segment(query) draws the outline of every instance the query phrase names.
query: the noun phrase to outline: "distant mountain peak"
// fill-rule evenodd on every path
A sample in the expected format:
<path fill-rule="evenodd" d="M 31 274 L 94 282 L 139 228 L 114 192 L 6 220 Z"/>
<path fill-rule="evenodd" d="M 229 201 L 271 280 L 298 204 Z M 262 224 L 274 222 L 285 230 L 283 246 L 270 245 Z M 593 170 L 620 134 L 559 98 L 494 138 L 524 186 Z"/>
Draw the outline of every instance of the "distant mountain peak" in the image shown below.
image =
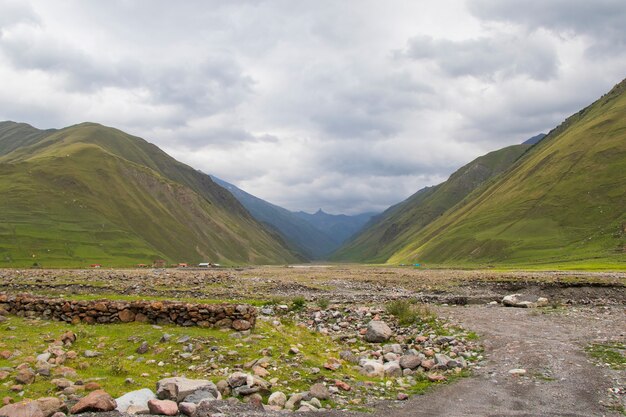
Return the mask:
<path fill-rule="evenodd" d="M 528 139 L 521 144 L 528 145 L 533 145 L 541 141 L 546 135 L 545 133 L 540 133 Z"/>

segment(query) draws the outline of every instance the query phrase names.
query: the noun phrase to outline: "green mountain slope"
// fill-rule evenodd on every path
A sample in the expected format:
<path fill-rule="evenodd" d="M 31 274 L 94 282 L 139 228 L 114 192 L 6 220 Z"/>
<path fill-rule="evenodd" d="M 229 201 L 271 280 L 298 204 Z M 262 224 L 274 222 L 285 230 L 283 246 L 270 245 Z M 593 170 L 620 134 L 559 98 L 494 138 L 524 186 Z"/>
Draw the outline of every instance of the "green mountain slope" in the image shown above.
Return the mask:
<path fill-rule="evenodd" d="M 331 258 L 337 260 L 362 261 L 379 263 L 384 262 L 394 253 L 412 242 L 416 235 L 425 227 L 467 196 L 486 181 L 508 169 L 513 162 L 523 154 L 531 146 L 522 144 L 508 147 L 480 157 L 459 169 L 445 182 L 436 186 L 422 189 L 404 201 L 390 208 L 380 215 L 375 217 L 365 229 L 337 251 Z"/>
<path fill-rule="evenodd" d="M 117 266 L 151 262 L 155 257 L 178 262 L 208 261 L 226 263 L 282 263 L 297 260 L 277 235 L 268 231 L 249 214 L 230 193 L 217 185 L 206 175 L 174 160 L 154 145 L 118 130 L 91 123 L 86 123 L 54 131 L 40 131 L 22 124 L 17 126 L 25 133 L 22 140 L 15 129 L 0 129 L 0 149 L 7 149 L 0 158 L 0 255 L 0 266 L 30 265 L 35 262 L 48 266 L 76 266 L 94 263 Z M 4 122 L 0 128 L 9 127 Z"/>
<path fill-rule="evenodd" d="M 301 211 L 293 213 L 299 218 L 306 221 L 318 230 L 324 233 L 332 239 L 333 243 L 331 250 L 326 255 L 335 250 L 343 243 L 361 230 L 376 213 L 363 213 L 355 215 L 333 214 L 326 213 L 321 208 L 316 212 L 311 214 Z"/>
<path fill-rule="evenodd" d="M 596 102 L 572 116 L 535 145 L 506 172 L 494 182 L 482 188 L 426 227 L 407 244 L 394 253 L 389 259 L 389 263 L 412 262 L 416 261 L 452 264 L 512 264 L 536 265 L 566 264 L 571 266 L 592 264 L 618 266 L 626 266 L 626 79 Z"/>

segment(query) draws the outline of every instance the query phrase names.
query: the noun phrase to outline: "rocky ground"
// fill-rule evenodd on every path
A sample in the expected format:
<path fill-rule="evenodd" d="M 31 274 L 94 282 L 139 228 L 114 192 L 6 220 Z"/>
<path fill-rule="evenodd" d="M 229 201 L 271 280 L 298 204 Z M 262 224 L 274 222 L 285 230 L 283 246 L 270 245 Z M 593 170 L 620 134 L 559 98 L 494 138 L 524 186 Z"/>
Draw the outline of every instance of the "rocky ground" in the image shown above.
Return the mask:
<path fill-rule="evenodd" d="M 221 401 L 191 401 L 196 407 L 186 405 L 184 399 L 156 393 L 162 399 L 175 402 L 160 404 L 200 416 L 239 415 L 283 415 L 285 409 L 341 416 L 353 415 L 361 404 L 374 411 L 372 415 L 417 416 L 603 416 L 622 415 L 625 406 L 626 280 L 626 273 L 449 271 L 318 266 L 297 268 L 255 268 L 238 270 L 78 271 L 1 271 L 2 290 L 74 295 L 187 297 L 256 300 L 262 322 L 279 328 L 283 322 L 292 322 L 347 346 L 317 369 L 311 369 L 297 359 L 303 346 L 293 345 L 287 353 L 296 379 L 319 371 L 325 376 L 298 393 L 282 389 L 290 384 L 288 380 L 273 386 L 264 358 L 226 375 L 216 385 Z M 407 311 L 395 311 L 396 316 L 389 314 L 389 301 L 419 301 L 418 322 L 400 324 Z M 329 376 L 329 371 L 341 375 L 341 368 L 357 370 L 364 380 Z M 612 357 L 591 354 L 597 346 L 615 346 Z M 428 382 L 447 379 L 454 382 L 423 391 Z M 525 308 L 506 308 L 503 302 L 505 295 L 519 294 L 506 302 Z M 456 378 L 470 368 L 472 377 Z M 227 400 L 234 394 L 247 402 Z M 435 321 L 432 312 L 448 319 Z M 71 406 L 80 396 L 68 398 Z M 120 413 L 95 413 L 99 417 Z"/>

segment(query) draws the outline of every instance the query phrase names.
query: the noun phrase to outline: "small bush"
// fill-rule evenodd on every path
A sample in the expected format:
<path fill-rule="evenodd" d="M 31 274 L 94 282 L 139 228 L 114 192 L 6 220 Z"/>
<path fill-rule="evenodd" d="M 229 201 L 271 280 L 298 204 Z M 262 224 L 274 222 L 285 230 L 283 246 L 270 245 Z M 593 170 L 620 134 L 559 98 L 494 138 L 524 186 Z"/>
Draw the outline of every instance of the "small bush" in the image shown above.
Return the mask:
<path fill-rule="evenodd" d="M 124 376 L 128 374 L 128 370 L 125 367 L 121 359 L 122 358 L 114 358 L 111 363 L 110 370 L 111 374 L 118 376 Z"/>
<path fill-rule="evenodd" d="M 322 309 L 327 309 L 330 303 L 330 301 L 326 298 L 319 298 L 317 301 L 317 305 Z"/>
<path fill-rule="evenodd" d="M 300 296 L 293 298 L 291 305 L 291 309 L 295 311 L 303 309 L 306 304 L 306 301 L 304 297 Z"/>
<path fill-rule="evenodd" d="M 434 319 L 434 315 L 426 305 L 422 304 L 416 304 L 406 300 L 396 300 L 389 302 L 386 306 L 386 311 L 398 319 L 399 324 L 404 325 L 418 324 L 422 322 L 431 321 Z"/>

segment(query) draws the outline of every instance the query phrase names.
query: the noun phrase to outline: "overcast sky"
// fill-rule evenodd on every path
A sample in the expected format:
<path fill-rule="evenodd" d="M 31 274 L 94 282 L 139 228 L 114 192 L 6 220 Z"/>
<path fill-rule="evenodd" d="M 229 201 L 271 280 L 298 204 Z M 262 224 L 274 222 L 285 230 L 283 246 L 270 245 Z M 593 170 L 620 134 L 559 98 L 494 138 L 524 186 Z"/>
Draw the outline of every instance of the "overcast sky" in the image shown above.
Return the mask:
<path fill-rule="evenodd" d="M 253 194 L 289 209 L 353 214 L 366 211 L 380 211 L 424 187 L 444 181 L 454 170 L 480 155 L 547 131 L 603 94 L 626 76 L 626 0 L 590 0 L 344 1 L 265 1 L 257 0 L 199 1 L 0 0 L 0 120 L 24 121 L 40 128 L 62 127 L 87 120 L 113 126 L 154 142 L 175 158 L 235 184 Z"/>

